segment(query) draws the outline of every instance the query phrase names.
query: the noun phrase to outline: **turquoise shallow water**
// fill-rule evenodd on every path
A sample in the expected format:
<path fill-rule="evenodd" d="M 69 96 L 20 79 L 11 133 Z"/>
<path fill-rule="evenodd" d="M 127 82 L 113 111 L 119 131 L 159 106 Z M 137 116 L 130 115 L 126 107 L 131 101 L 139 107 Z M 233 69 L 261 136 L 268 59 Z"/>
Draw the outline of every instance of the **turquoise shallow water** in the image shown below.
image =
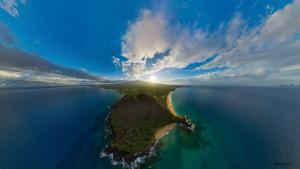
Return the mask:
<path fill-rule="evenodd" d="M 179 128 L 175 129 L 167 136 L 163 138 L 161 147 L 158 153 L 157 160 L 149 163 L 147 167 L 159 169 L 169 168 L 176 169 L 271 169 L 275 168 L 296 169 L 300 166 L 300 93 L 300 89 L 266 88 L 250 88 L 216 87 L 214 88 L 184 88 L 178 89 L 173 93 L 172 98 L 176 111 L 180 114 L 186 114 L 196 123 L 197 127 L 195 132 L 191 133 L 183 131 Z"/>
<path fill-rule="evenodd" d="M 299 141 L 300 135 L 300 89 L 271 88 L 203 87 L 201 88 L 179 88 L 173 93 L 172 98 L 176 111 L 180 114 L 187 114 L 197 126 L 195 132 L 188 132 L 179 128 L 172 130 L 169 135 L 165 136 L 162 140 L 157 153 L 157 157 L 147 162 L 143 167 L 159 169 L 294 169 L 300 168 L 300 145 Z M 0 90 L 0 168 L 7 169 L 115 169 L 120 168 L 111 165 L 107 159 L 100 159 L 99 155 L 106 142 L 104 138 L 104 122 L 110 106 L 122 96 L 115 91 L 86 87 L 24 89 L 12 90 Z"/>

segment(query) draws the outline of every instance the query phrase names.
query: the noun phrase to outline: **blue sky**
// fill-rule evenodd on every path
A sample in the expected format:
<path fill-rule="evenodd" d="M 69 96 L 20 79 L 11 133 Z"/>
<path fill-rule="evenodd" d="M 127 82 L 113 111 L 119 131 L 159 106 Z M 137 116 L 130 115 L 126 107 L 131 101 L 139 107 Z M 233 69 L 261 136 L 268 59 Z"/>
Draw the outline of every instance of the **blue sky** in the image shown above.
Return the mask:
<path fill-rule="evenodd" d="M 83 69 L 98 75 L 113 78 L 127 78 L 142 79 L 155 76 L 159 79 L 174 81 L 182 79 L 193 82 L 203 81 L 212 78 L 221 83 L 226 79 L 230 79 L 234 77 L 240 81 L 260 81 L 265 80 L 282 82 L 286 80 L 292 82 L 299 80 L 297 75 L 300 65 L 299 61 L 290 62 L 300 58 L 296 53 L 299 46 L 299 27 L 297 18 L 288 35 L 283 34 L 284 42 L 269 37 L 261 42 L 261 46 L 254 46 L 259 42 L 250 42 L 260 37 L 269 18 L 274 18 L 274 25 L 278 25 L 275 20 L 278 12 L 283 11 L 292 16 L 287 18 L 292 20 L 285 22 L 292 22 L 294 9 L 285 9 L 288 4 L 295 6 L 294 8 L 299 9 L 299 1 L 285 0 L 276 1 L 272 0 L 177 0 L 162 1 L 156 0 L 149 1 L 141 0 L 123 1 L 119 0 L 105 1 L 91 0 L 87 2 L 66 0 L 41 1 L 37 0 L 0 0 L 2 10 L 0 10 L 0 21 L 8 27 L 17 40 L 14 47 L 30 53 L 36 54 L 57 64 L 79 69 Z M 271 48 L 276 48 L 282 47 L 281 51 L 294 51 L 294 55 L 283 64 L 267 67 L 272 64 L 267 58 L 277 63 L 281 56 L 273 58 Z M 243 43 L 247 37 L 251 47 L 251 51 L 241 51 L 242 44 L 234 44 L 238 42 Z M 294 70 L 289 75 L 283 74 L 278 69 Z M 248 55 L 253 55 L 254 63 Z M 268 27 L 270 31 L 279 32 Z M 254 77 L 256 73 L 260 77 Z M 270 48 L 265 47 L 271 44 Z M 258 55 L 264 53 L 262 57 Z M 218 59 L 209 59 L 214 57 Z"/>
<path fill-rule="evenodd" d="M 119 74 L 121 72 L 116 70 L 114 66 L 111 62 L 111 57 L 116 53 L 120 53 L 120 38 L 125 31 L 128 20 L 134 18 L 138 11 L 138 8 L 144 4 L 140 1 L 131 1 L 131 3 L 111 1 L 107 4 L 100 1 L 91 1 L 85 4 L 80 1 L 64 1 L 58 0 L 48 1 L 30 0 L 24 5 L 18 8 L 20 14 L 16 18 L 1 10 L 1 20 L 8 25 L 18 39 L 20 48 L 24 50 L 38 54 L 56 63 L 77 68 L 83 68 L 97 74 L 110 76 Z"/>

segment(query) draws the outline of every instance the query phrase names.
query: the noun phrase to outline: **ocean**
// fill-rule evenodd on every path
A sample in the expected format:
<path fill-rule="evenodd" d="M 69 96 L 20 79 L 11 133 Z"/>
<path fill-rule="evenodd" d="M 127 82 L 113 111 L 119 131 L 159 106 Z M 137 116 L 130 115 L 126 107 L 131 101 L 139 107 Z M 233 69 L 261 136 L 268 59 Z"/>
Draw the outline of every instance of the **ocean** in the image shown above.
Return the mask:
<path fill-rule="evenodd" d="M 300 169 L 300 89 L 290 88 L 241 87 L 192 87 L 188 88 L 178 88 L 172 95 L 173 104 L 177 113 L 186 115 L 197 125 L 194 133 L 177 127 L 161 140 L 156 158 L 150 160 L 142 167 L 160 169 L 254 169 Z M 122 96 L 115 91 L 88 87 L 60 87 L 56 88 L 22 89 L 0 89 L 0 169 L 115 169 L 120 167 L 112 166 L 107 159 L 100 159 L 99 155 L 106 142 L 104 131 L 105 119 L 111 105 Z"/>
<path fill-rule="evenodd" d="M 94 166 L 91 161 L 100 159 L 98 155 L 93 150 L 94 140 L 97 140 L 97 145 L 101 146 L 105 146 L 103 129 L 104 127 L 104 121 L 109 107 L 122 96 L 115 91 L 86 87 L 60 87 L 56 88 L 39 88 L 10 90 L 0 89 L 0 169 L 51 169 L 62 168 L 67 169 L 86 168 L 90 165 Z M 110 165 L 101 163 L 101 165 Z M 90 156 L 94 153 L 94 157 Z"/>
<path fill-rule="evenodd" d="M 158 160 L 148 164 L 152 167 L 158 169 L 168 168 L 177 169 L 283 169 L 300 169 L 300 89 L 290 88 L 228 87 L 194 87 L 192 88 L 181 88 L 176 90 L 172 96 L 173 103 L 177 113 L 186 115 L 193 120 L 197 127 L 195 132 L 191 133 L 183 131 L 177 128 L 162 140 L 162 145 L 158 153 Z"/>

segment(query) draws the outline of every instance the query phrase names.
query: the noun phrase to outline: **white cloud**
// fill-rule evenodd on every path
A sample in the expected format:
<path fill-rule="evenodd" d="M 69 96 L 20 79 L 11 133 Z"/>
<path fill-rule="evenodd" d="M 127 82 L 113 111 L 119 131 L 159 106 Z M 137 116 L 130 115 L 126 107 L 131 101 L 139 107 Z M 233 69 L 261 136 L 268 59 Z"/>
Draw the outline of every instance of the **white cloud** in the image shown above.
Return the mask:
<path fill-rule="evenodd" d="M 244 74 L 258 76 L 264 75 L 271 79 L 280 78 L 281 74 L 279 73 L 281 68 L 296 64 L 300 64 L 300 40 L 293 37 L 300 32 L 300 1 L 296 0 L 281 10 L 277 11 L 271 15 L 260 25 L 251 29 L 247 29 L 242 35 L 236 39 L 237 43 L 233 48 L 223 53 L 221 58 L 215 62 L 205 66 L 214 66 L 226 63 L 229 68 L 233 69 L 239 68 L 239 72 L 244 72 Z M 293 79 L 298 81 L 299 79 Z"/>
<path fill-rule="evenodd" d="M 147 10 L 143 10 L 138 19 L 134 23 L 130 23 L 127 32 L 123 37 L 122 50 L 122 55 L 128 59 L 128 61 L 122 63 L 123 70 L 127 72 L 129 76 L 138 77 L 141 70 L 145 65 L 147 60 L 153 58 L 156 53 L 163 52 L 168 49 L 170 45 L 170 41 L 167 28 L 167 22 L 162 13 L 157 14 L 153 14 L 152 12 Z M 120 65 L 120 61 L 115 58 L 113 58 L 114 63 L 118 63 Z"/>
<path fill-rule="evenodd" d="M 0 78 L 19 78 L 23 75 L 22 74 L 21 72 L 14 71 L 4 70 L 0 70 Z"/>
<path fill-rule="evenodd" d="M 300 70 L 300 64 L 293 64 L 295 65 L 290 65 L 282 68 L 281 71 L 295 71 Z"/>
<path fill-rule="evenodd" d="M 114 62 L 121 66 L 124 72 L 131 77 L 136 78 L 160 71 L 166 68 L 181 68 L 186 66 L 191 63 L 205 59 L 214 54 L 221 45 L 218 41 L 217 36 L 213 35 L 209 35 L 204 30 L 198 29 L 193 30 L 187 27 L 184 27 L 179 24 L 175 27 L 170 27 L 169 21 L 162 12 L 154 13 L 148 10 L 142 10 L 137 20 L 129 24 L 129 28 L 123 38 L 122 49 L 122 54 L 128 61 L 122 62 L 113 58 Z M 146 66 L 147 60 L 152 60 L 155 56 L 155 54 L 169 52 L 168 55 L 155 61 L 150 66 Z"/>
<path fill-rule="evenodd" d="M 214 32 L 210 32 L 204 29 L 186 27 L 178 23 L 173 27 L 166 16 L 161 12 L 143 10 L 135 22 L 130 23 L 122 45 L 122 54 L 128 61 L 117 60 L 119 66 L 131 77 L 140 77 L 163 70 L 167 68 L 183 68 L 192 63 L 203 61 L 213 55 L 220 55 L 216 60 L 201 67 L 210 68 L 226 66 L 228 70 L 207 75 L 204 79 L 213 79 L 217 78 L 221 79 L 232 78 L 246 78 L 259 81 L 263 79 L 266 80 L 286 79 L 293 80 L 299 80 L 295 71 L 300 75 L 300 71 L 294 68 L 291 76 L 286 73 L 281 73 L 282 67 L 288 70 L 289 66 L 300 64 L 300 0 L 294 0 L 292 3 L 287 5 L 283 8 L 270 14 L 259 24 L 253 27 L 249 27 L 241 14 L 237 13 L 228 24 L 221 24 L 218 30 Z M 147 59 L 154 59 L 155 53 L 163 53 L 168 51 L 166 55 L 153 61 L 151 65 L 147 65 Z M 193 77 L 202 79 L 202 75 Z"/>
<path fill-rule="evenodd" d="M 0 7 L 5 11 L 11 15 L 15 17 L 19 16 L 19 13 L 18 9 L 20 5 L 23 5 L 27 3 L 27 0 L 0 0 Z"/>
<path fill-rule="evenodd" d="M 270 16 L 266 21 L 263 26 L 260 32 L 262 41 L 267 41 L 274 44 L 280 43 L 284 42 L 292 37 L 296 33 L 300 33 L 300 2 L 299 0 L 295 0 L 293 3 L 289 4 L 284 8 L 281 10 L 279 10 L 271 15 Z"/>
<path fill-rule="evenodd" d="M 183 68 L 194 62 L 199 62 L 204 60 L 218 52 L 221 47 L 223 43 L 219 41 L 214 35 L 210 35 L 206 32 L 200 29 L 193 30 L 188 28 L 178 28 L 176 37 L 173 42 L 170 46 L 170 54 L 162 59 L 156 62 L 153 67 L 157 69 L 161 70 L 165 68 Z"/>
<path fill-rule="evenodd" d="M 49 83 L 74 85 L 78 84 L 89 83 L 97 83 L 96 81 L 87 79 L 75 78 L 68 76 L 60 74 L 50 73 L 44 72 L 40 72 L 29 70 L 19 69 L 13 68 L 15 69 L 8 70 L 0 69 L 0 82 L 1 84 L 11 80 L 23 81 L 38 82 L 42 82 Z"/>
<path fill-rule="evenodd" d="M 130 25 L 127 32 L 123 38 L 124 40 L 122 44 L 122 54 L 132 62 L 143 62 L 144 59 L 154 57 L 155 52 L 156 53 L 165 51 L 169 46 L 169 42 L 167 28 L 167 24 L 162 14 L 153 15 L 149 10 L 143 10 L 141 15 L 134 24 Z"/>

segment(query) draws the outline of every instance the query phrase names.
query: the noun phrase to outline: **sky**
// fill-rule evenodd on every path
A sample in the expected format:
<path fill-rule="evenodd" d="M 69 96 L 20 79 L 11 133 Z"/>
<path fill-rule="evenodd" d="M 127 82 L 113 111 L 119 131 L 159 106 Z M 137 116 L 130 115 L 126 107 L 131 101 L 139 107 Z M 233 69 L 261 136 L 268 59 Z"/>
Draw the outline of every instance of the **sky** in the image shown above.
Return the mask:
<path fill-rule="evenodd" d="M 86 72 L 110 79 L 154 79 L 158 82 L 172 83 L 203 84 L 271 85 L 275 84 L 296 83 L 300 81 L 300 0 L 176 0 L 133 0 L 129 1 L 119 0 L 104 1 L 90 0 L 86 2 L 75 0 L 53 0 L 49 1 L 31 0 L 0 0 L 0 42 L 3 47 L 37 56 L 54 63 Z M 12 76 L 7 72 L 1 75 Z"/>

